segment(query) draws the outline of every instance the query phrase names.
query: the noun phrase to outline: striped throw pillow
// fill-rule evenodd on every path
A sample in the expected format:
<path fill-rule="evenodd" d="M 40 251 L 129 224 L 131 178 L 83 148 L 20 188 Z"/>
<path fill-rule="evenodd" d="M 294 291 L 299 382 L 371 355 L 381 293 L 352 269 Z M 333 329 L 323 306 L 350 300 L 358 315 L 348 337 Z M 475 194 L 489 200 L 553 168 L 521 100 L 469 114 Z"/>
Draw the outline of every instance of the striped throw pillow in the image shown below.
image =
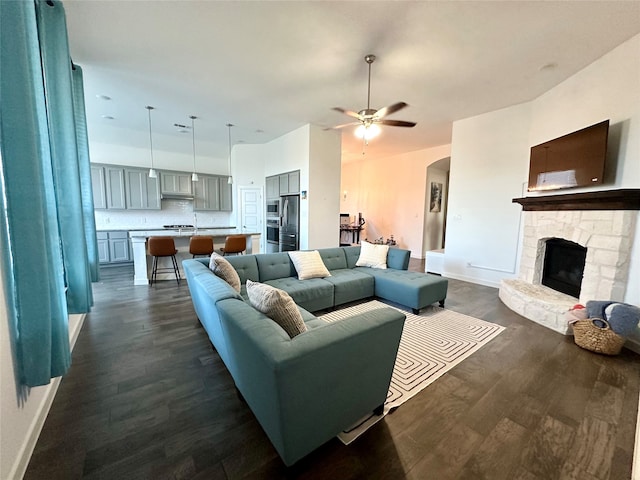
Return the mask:
<path fill-rule="evenodd" d="M 308 330 L 295 303 L 288 293 L 269 285 L 247 280 L 246 285 L 250 303 L 253 307 L 273 320 L 281 326 L 291 338 Z"/>
<path fill-rule="evenodd" d="M 331 275 L 322 260 L 318 251 L 314 250 L 315 251 L 296 251 L 288 252 L 289 256 L 295 267 L 300 280 L 315 278 L 323 278 Z"/>
<path fill-rule="evenodd" d="M 210 258 L 209 268 L 213 271 L 215 275 L 227 282 L 232 288 L 238 292 L 241 292 L 241 282 L 238 274 L 232 265 L 223 257 L 215 252 L 213 252 Z"/>

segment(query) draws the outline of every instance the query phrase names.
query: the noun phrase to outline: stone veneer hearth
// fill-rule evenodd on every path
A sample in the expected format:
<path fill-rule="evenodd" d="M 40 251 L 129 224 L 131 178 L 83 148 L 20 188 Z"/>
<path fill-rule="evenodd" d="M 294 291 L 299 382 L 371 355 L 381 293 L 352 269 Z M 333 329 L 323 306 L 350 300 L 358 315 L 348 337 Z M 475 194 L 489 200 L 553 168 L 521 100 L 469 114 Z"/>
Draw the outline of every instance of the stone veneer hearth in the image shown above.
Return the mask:
<path fill-rule="evenodd" d="M 524 219 L 523 244 L 518 279 L 503 280 L 499 292 L 500 299 L 510 308 L 524 317 L 564 334 L 570 333 L 564 314 L 571 306 L 591 300 L 607 300 L 624 301 L 630 261 L 630 252 L 638 214 L 635 208 L 627 210 L 535 210 L 525 206 Z M 579 299 L 556 291 L 541 284 L 546 239 L 560 238 L 577 243 L 587 248 L 587 253 L 581 291 Z M 567 195 L 567 199 L 575 196 Z"/>

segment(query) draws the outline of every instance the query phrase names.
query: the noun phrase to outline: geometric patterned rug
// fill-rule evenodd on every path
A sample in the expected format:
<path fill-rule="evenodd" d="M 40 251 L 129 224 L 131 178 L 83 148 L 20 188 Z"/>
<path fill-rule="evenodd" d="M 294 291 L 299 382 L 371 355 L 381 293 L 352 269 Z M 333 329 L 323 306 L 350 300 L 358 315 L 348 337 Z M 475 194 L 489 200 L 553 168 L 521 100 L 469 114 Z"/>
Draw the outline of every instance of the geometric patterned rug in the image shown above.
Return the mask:
<path fill-rule="evenodd" d="M 439 307 L 431 306 L 422 310 L 419 316 L 405 310 L 376 301 L 372 301 L 331 312 L 318 317 L 328 322 L 334 322 L 361 312 L 384 307 L 395 308 L 405 314 L 406 318 L 383 415 L 366 417 L 338 436 L 347 445 L 391 411 L 417 394 L 449 370 L 467 358 L 502 332 L 505 327 Z"/>

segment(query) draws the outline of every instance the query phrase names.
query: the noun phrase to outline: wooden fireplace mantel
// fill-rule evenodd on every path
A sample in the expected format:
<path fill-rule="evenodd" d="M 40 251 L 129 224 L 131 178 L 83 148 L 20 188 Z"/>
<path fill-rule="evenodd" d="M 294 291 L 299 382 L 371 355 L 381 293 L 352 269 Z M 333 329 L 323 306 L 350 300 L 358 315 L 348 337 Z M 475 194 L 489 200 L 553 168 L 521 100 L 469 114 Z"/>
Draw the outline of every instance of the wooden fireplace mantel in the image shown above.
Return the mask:
<path fill-rule="evenodd" d="M 579 193 L 545 196 L 514 198 L 511 202 L 521 204 L 524 211 L 550 211 L 573 210 L 640 210 L 640 189 L 620 189 L 616 190 L 599 191 Z"/>

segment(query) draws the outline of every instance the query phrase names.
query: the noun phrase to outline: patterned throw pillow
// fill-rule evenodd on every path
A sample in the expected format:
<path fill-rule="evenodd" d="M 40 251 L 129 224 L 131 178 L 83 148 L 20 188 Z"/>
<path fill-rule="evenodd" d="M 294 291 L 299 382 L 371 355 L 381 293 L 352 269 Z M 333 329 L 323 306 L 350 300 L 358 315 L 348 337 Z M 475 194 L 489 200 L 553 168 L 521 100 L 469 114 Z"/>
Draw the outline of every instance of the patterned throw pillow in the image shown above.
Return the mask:
<path fill-rule="evenodd" d="M 241 290 L 241 282 L 238 274 L 231 264 L 223 257 L 215 252 L 213 252 L 210 258 L 209 267 L 216 275 L 225 281 L 239 293 Z"/>
<path fill-rule="evenodd" d="M 292 338 L 299 334 L 307 331 L 307 328 L 295 303 L 288 293 L 269 285 L 247 280 L 246 285 L 250 303 L 253 307 L 269 317 L 281 326 L 287 333 Z"/>
<path fill-rule="evenodd" d="M 382 245 L 372 244 L 363 240 L 361 242 L 361 248 L 360 255 L 356 264 L 356 266 L 368 267 L 382 269 L 387 269 L 387 257 L 389 246 L 387 245 Z"/>
<path fill-rule="evenodd" d="M 302 280 L 314 278 L 322 278 L 332 276 L 324 264 L 318 250 L 312 251 L 292 251 L 288 252 L 289 256 L 295 267 L 298 274 L 298 278 Z"/>

